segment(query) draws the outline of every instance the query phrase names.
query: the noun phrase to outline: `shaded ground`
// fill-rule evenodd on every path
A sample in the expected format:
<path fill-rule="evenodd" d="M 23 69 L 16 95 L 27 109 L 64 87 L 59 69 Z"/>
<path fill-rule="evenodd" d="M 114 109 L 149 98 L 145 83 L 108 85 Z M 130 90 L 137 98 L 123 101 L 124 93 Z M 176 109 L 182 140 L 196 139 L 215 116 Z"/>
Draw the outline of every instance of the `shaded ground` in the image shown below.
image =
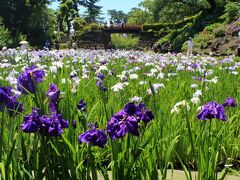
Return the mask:
<path fill-rule="evenodd" d="M 187 180 L 187 179 L 183 171 L 178 170 L 174 170 L 172 173 L 172 170 L 168 170 L 168 173 L 167 180 Z M 225 179 L 226 180 L 240 180 L 240 175 L 239 177 L 237 176 L 232 176 L 228 175 Z M 197 180 L 197 172 L 192 172 L 192 174 L 193 180 Z M 102 177 L 99 173 L 98 175 L 98 179 L 100 180 L 104 180 L 103 175 Z M 111 176 L 111 172 L 108 173 L 109 175 L 110 180 L 112 179 Z M 160 179 L 161 179 L 160 175 L 159 178 Z"/>

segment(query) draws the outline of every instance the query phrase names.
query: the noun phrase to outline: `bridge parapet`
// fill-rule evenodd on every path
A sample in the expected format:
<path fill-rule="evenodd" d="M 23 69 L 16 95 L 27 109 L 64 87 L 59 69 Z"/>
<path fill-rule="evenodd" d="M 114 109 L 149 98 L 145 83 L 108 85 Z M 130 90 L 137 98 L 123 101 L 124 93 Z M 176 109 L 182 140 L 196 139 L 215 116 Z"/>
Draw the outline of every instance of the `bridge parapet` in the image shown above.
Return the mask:
<path fill-rule="evenodd" d="M 142 26 L 140 25 L 131 25 L 123 24 L 121 25 L 115 25 L 105 26 L 103 30 L 104 31 L 110 33 L 133 33 L 137 34 L 141 32 L 142 30 Z"/>

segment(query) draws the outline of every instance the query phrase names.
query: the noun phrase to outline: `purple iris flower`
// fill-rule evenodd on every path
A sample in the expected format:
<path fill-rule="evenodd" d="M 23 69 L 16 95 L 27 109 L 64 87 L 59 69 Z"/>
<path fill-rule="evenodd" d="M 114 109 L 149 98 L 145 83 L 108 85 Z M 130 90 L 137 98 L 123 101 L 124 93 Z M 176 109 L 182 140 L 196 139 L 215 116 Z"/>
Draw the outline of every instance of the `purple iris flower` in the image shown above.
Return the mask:
<path fill-rule="evenodd" d="M 57 113 L 57 103 L 55 102 L 49 102 L 49 108 L 51 113 Z"/>
<path fill-rule="evenodd" d="M 200 66 L 197 64 L 192 64 L 191 66 L 196 69 L 197 68 Z"/>
<path fill-rule="evenodd" d="M 0 102 L 6 102 L 8 100 L 9 96 L 12 96 L 12 90 L 11 92 L 12 89 L 11 88 L 6 86 L 7 87 L 0 87 Z"/>
<path fill-rule="evenodd" d="M 49 98 L 51 102 L 57 102 L 57 100 L 58 100 L 60 95 L 60 91 L 58 89 L 57 85 L 53 84 L 51 84 L 50 83 L 49 88 L 47 92 L 47 95 Z"/>
<path fill-rule="evenodd" d="M 77 77 L 77 74 L 73 74 L 75 73 L 71 74 L 70 75 L 70 79 Z"/>
<path fill-rule="evenodd" d="M 47 135 L 49 126 L 50 126 L 51 122 L 49 117 L 45 115 L 43 115 L 39 117 L 39 130 L 42 135 Z"/>
<path fill-rule="evenodd" d="M 147 123 L 150 122 L 153 118 L 154 120 L 154 116 L 153 114 L 150 110 L 146 109 L 145 105 L 144 103 L 140 103 L 138 107 L 138 111 L 136 113 L 138 117 L 139 120 L 145 122 L 143 123 Z"/>
<path fill-rule="evenodd" d="M 102 80 L 105 79 L 105 75 L 103 73 L 99 73 L 97 76 L 97 78 Z"/>
<path fill-rule="evenodd" d="M 124 110 L 127 114 L 132 115 L 136 114 L 136 113 L 138 110 L 138 106 L 131 102 L 131 103 L 126 104 Z"/>
<path fill-rule="evenodd" d="M 0 87 L 0 111 L 2 111 L 4 106 L 7 102 L 7 100 L 8 102 L 10 98 L 9 97 L 11 94 L 11 88 L 7 87 Z M 10 90 L 10 94 L 9 92 Z"/>
<path fill-rule="evenodd" d="M 96 86 L 101 87 L 102 83 L 103 84 L 102 80 L 97 80 L 96 85 Z"/>
<path fill-rule="evenodd" d="M 34 65 L 28 68 L 25 68 L 25 71 L 21 73 L 17 80 L 18 82 L 18 90 L 22 92 L 23 94 L 27 95 L 29 91 L 29 93 L 35 93 L 36 91 L 36 89 L 35 84 L 39 83 L 44 80 L 43 79 L 45 75 L 44 71 L 42 69 L 36 68 Z"/>
<path fill-rule="evenodd" d="M 86 105 L 87 105 L 85 101 L 82 99 L 81 99 L 77 106 L 78 109 L 82 111 L 86 111 Z"/>
<path fill-rule="evenodd" d="M 31 77 L 30 72 L 29 74 L 24 72 L 24 73 L 21 74 L 18 78 L 18 83 L 17 87 L 20 92 L 22 92 L 22 93 L 27 95 L 29 91 L 29 93 L 35 93 L 35 87 Z"/>
<path fill-rule="evenodd" d="M 101 90 L 104 92 L 108 91 L 107 90 L 107 87 L 103 86 L 101 86 Z"/>
<path fill-rule="evenodd" d="M 137 136 L 140 134 L 139 131 L 139 122 L 142 121 L 146 123 L 150 122 L 154 117 L 153 113 L 150 110 L 146 109 L 145 105 L 142 103 L 138 105 L 137 105 L 133 103 L 129 103 L 127 104 L 126 104 L 125 108 L 114 115 L 108 122 L 107 131 L 112 140 L 113 139 L 123 138 L 129 131 L 132 135 Z"/>
<path fill-rule="evenodd" d="M 24 121 L 21 125 L 21 128 L 23 132 L 32 133 L 34 133 L 38 131 L 39 125 L 38 126 L 39 122 L 39 113 L 38 115 L 39 109 L 35 108 L 32 109 L 32 114 L 24 116 Z"/>
<path fill-rule="evenodd" d="M 37 83 L 38 83 L 42 82 L 45 76 L 45 72 L 41 69 L 39 68 L 35 68 L 37 67 L 33 66 L 29 69 L 32 71 L 33 76 Z"/>
<path fill-rule="evenodd" d="M 76 120 L 72 120 L 72 124 L 73 128 L 76 128 L 77 126 Z"/>
<path fill-rule="evenodd" d="M 106 76 L 102 73 L 101 72 L 97 74 L 96 82 L 97 80 L 96 85 L 97 86 L 98 86 L 100 90 L 102 90 L 104 92 L 108 91 L 107 90 L 107 89 L 103 84 L 103 80 L 104 80 Z"/>
<path fill-rule="evenodd" d="M 102 60 L 104 61 L 101 61 L 102 66 L 103 65 L 107 64 L 107 60 Z"/>
<path fill-rule="evenodd" d="M 96 129 L 97 128 L 93 126 L 92 128 L 91 126 L 91 129 L 80 135 L 79 134 L 78 140 L 81 145 L 82 142 L 86 143 L 90 143 L 95 146 L 99 146 L 99 147 L 103 148 L 104 146 L 107 142 L 107 137 L 106 133 L 102 130 Z"/>
<path fill-rule="evenodd" d="M 68 121 L 67 121 L 63 119 L 61 114 L 53 114 L 49 116 L 51 117 L 45 116 L 41 116 L 39 119 L 40 128 L 40 132 L 42 135 L 51 136 L 59 136 L 64 132 L 63 129 L 68 127 L 69 126 Z"/>
<path fill-rule="evenodd" d="M 192 76 L 192 79 L 198 81 L 202 81 L 202 77 L 199 76 L 199 77 Z"/>
<path fill-rule="evenodd" d="M 117 113 L 109 120 L 107 130 L 108 133 L 112 140 L 113 139 L 117 139 L 122 138 L 129 132 L 133 135 L 138 136 L 139 134 L 139 129 L 138 131 L 139 125 L 138 127 L 138 122 L 137 118 L 133 116 L 128 114 L 123 110 L 121 110 L 121 111 Z"/>
<path fill-rule="evenodd" d="M 47 92 L 47 96 L 48 96 L 50 100 L 49 105 L 50 111 L 53 113 L 57 113 L 57 102 L 59 98 L 60 94 L 60 91 L 59 91 L 57 86 L 55 84 L 51 84 L 50 83 L 49 88 Z"/>
<path fill-rule="evenodd" d="M 230 97 L 228 98 L 226 98 L 225 102 L 223 104 L 224 107 L 230 106 L 231 107 L 236 107 L 237 105 L 237 104 L 234 98 Z"/>
<path fill-rule="evenodd" d="M 227 119 L 225 112 L 224 106 L 215 102 L 208 102 L 208 103 L 204 105 L 204 106 L 197 116 L 198 119 L 203 120 L 208 120 L 214 118 L 224 121 L 228 120 Z"/>
<path fill-rule="evenodd" d="M 7 108 L 7 110 L 10 116 L 11 116 L 15 113 L 13 112 L 22 112 L 23 110 L 23 104 L 18 102 L 17 101 L 17 96 L 16 96 L 12 93 L 12 89 L 9 87 L 0 87 L 0 111 L 3 111 L 3 107 L 6 106 Z"/>

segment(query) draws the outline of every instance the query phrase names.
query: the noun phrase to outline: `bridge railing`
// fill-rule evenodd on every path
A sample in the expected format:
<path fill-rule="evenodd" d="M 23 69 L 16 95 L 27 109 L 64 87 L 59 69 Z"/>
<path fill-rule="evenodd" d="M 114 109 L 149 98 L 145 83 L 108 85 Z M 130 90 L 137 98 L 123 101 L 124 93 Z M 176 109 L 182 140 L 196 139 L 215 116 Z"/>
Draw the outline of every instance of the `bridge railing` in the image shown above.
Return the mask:
<path fill-rule="evenodd" d="M 142 26 L 140 25 L 134 25 L 122 24 L 120 25 L 115 25 L 105 26 L 104 29 L 106 30 L 110 30 L 112 31 L 117 30 L 115 31 L 121 30 L 125 30 L 130 31 L 128 30 L 133 31 L 140 31 L 142 30 Z"/>

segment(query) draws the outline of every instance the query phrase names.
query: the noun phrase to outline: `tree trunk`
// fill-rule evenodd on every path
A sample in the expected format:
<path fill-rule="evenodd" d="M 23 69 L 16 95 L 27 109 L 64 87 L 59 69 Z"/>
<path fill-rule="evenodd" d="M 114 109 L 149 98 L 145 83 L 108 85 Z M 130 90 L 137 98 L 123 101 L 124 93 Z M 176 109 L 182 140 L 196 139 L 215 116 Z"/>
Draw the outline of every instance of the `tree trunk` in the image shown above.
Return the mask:
<path fill-rule="evenodd" d="M 68 19 L 66 23 L 67 25 L 67 34 L 69 37 L 71 28 L 71 23 Z"/>

